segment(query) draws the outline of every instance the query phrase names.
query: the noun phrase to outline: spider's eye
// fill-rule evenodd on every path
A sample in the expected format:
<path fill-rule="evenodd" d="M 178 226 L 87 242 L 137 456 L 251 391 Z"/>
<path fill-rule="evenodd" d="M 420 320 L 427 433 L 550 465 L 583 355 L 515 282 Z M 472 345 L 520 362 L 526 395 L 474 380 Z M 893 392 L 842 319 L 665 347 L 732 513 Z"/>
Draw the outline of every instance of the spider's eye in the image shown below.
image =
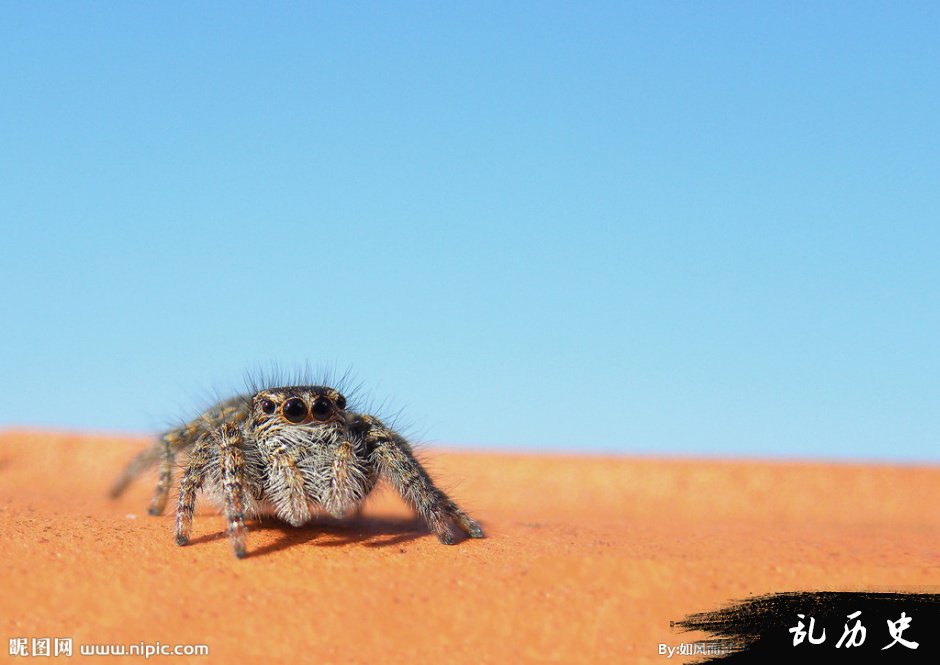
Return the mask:
<path fill-rule="evenodd" d="M 344 396 L 340 395 L 337 399 L 336 402 L 336 406 L 340 409 L 345 409 L 347 404 L 347 400 Z"/>
<path fill-rule="evenodd" d="M 272 400 L 268 399 L 264 399 L 261 403 L 261 408 L 264 413 L 269 414 L 273 414 L 276 408 L 276 404 Z"/>
<path fill-rule="evenodd" d="M 306 403 L 301 398 L 291 398 L 284 403 L 283 408 L 283 415 L 289 422 L 298 423 L 304 420 L 307 416 L 308 411 Z"/>
<path fill-rule="evenodd" d="M 312 412 L 315 419 L 322 421 L 328 419 L 332 412 L 333 408 L 333 403 L 328 398 L 321 396 L 315 400 L 312 406 Z"/>

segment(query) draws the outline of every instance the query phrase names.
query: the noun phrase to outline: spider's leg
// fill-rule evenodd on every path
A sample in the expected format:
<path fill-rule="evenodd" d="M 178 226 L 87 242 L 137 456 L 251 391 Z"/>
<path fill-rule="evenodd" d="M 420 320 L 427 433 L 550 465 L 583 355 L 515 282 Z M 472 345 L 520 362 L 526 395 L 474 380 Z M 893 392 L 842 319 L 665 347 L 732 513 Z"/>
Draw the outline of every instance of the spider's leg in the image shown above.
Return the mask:
<path fill-rule="evenodd" d="M 386 427 L 375 418 L 365 416 L 361 419 L 369 428 L 366 434 L 367 447 L 372 451 L 371 457 L 380 474 L 394 486 L 405 500 L 411 503 L 432 529 L 442 543 L 453 544 L 454 536 L 448 525 L 449 519 L 453 521 L 472 538 L 482 538 L 484 534 L 479 524 L 462 511 L 452 499 L 434 485 L 430 477 L 414 456 L 411 447 L 403 437 Z"/>
<path fill-rule="evenodd" d="M 245 513 L 244 502 L 245 472 L 245 458 L 243 448 L 243 436 L 237 425 L 229 423 L 219 428 L 213 436 L 219 448 L 221 468 L 221 482 L 224 500 L 225 515 L 227 522 L 227 530 L 235 555 L 239 558 L 244 558 L 247 554 L 245 545 L 246 529 L 244 522 Z"/>
<path fill-rule="evenodd" d="M 171 448 L 171 446 L 168 435 L 161 438 L 158 443 L 159 453 L 158 479 L 148 512 L 151 515 L 160 515 L 163 513 L 168 496 L 170 485 L 172 481 L 172 469 L 175 458 L 175 454 Z"/>
<path fill-rule="evenodd" d="M 171 431 L 163 435 L 156 445 L 159 456 L 158 479 L 148 512 L 152 515 L 161 515 L 164 510 L 172 481 L 173 469 L 177 455 L 185 448 L 193 446 L 202 432 L 195 421 L 185 426 Z"/>
<path fill-rule="evenodd" d="M 136 478 L 154 465 L 160 457 L 160 445 L 159 442 L 142 451 L 131 460 L 111 487 L 109 494 L 111 498 L 117 498 L 121 496 L 127 488 Z"/>
<path fill-rule="evenodd" d="M 186 545 L 189 541 L 197 490 L 201 487 L 206 475 L 209 458 L 209 448 L 210 442 L 208 438 L 202 438 L 196 445 L 190 453 L 187 467 L 180 482 L 177 510 L 176 533 L 176 541 L 178 545 Z"/>

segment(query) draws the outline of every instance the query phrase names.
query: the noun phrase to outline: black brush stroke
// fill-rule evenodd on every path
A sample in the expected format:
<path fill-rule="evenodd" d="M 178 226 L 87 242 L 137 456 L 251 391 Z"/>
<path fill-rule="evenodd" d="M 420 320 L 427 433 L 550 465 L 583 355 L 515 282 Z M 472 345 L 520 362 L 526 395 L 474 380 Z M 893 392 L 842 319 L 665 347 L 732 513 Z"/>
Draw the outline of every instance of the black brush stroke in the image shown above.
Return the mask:
<path fill-rule="evenodd" d="M 940 595 L 919 593 L 817 592 L 790 592 L 757 596 L 715 611 L 692 614 L 671 625 L 681 631 L 704 631 L 712 635 L 701 643 L 710 655 L 691 662 L 728 664 L 747 663 L 797 663 L 803 665 L 818 663 L 940 663 Z M 854 626 L 855 621 L 846 617 L 860 609 L 862 613 L 858 618 L 867 630 L 864 644 L 849 648 L 835 646 L 843 635 L 845 623 Z M 815 638 L 825 627 L 826 637 L 823 644 L 810 644 L 807 639 L 795 647 L 790 629 L 798 625 L 798 614 L 804 614 L 804 630 L 808 631 L 810 616 L 815 619 Z M 886 622 L 899 620 L 903 611 L 912 621 L 901 634 L 902 639 L 920 644 L 915 651 L 899 643 L 882 651 L 893 639 Z"/>

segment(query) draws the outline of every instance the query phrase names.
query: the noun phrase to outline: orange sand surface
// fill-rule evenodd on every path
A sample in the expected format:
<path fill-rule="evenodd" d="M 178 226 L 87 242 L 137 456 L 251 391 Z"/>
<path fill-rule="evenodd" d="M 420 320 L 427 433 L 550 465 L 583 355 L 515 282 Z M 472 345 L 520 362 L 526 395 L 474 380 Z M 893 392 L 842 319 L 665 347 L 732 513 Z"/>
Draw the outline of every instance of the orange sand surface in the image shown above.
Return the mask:
<path fill-rule="evenodd" d="M 190 662 L 514 663 L 547 662 L 673 663 L 657 653 L 660 642 L 674 646 L 701 636 L 671 630 L 670 621 L 756 594 L 801 590 L 937 590 L 940 577 L 940 467 L 717 461 L 424 451 L 432 474 L 483 526 L 488 538 L 441 546 L 388 488 L 376 493 L 360 518 L 344 522 L 325 520 L 297 529 L 272 520 L 249 524 L 249 558 L 238 561 L 231 553 L 222 518 L 205 506 L 197 510 L 191 547 L 173 543 L 173 514 L 150 518 L 146 512 L 152 485 L 149 476 L 116 502 L 105 497 L 109 483 L 144 440 L 13 431 L 0 434 L 0 653 L 6 659 L 8 638 L 67 636 L 79 643 L 206 644 L 210 655 Z M 163 657 L 157 662 L 187 662 L 185 657 Z"/>

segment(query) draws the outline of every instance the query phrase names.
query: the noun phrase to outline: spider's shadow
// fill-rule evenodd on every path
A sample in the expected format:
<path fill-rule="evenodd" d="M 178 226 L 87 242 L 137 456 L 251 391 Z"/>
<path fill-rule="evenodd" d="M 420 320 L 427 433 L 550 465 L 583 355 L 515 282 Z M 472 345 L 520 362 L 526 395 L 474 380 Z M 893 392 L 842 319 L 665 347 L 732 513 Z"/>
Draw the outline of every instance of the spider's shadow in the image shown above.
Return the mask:
<path fill-rule="evenodd" d="M 295 527 L 270 517 L 248 523 L 249 534 L 264 531 L 278 531 L 283 535 L 274 542 L 254 549 L 249 546 L 248 558 L 272 553 L 313 541 L 317 547 L 340 547 L 353 544 L 361 544 L 366 547 L 389 547 L 427 536 L 431 533 L 419 518 L 390 518 L 360 516 L 342 520 L 319 516 L 303 526 Z M 192 539 L 189 545 L 194 545 L 228 538 L 224 530 Z"/>

